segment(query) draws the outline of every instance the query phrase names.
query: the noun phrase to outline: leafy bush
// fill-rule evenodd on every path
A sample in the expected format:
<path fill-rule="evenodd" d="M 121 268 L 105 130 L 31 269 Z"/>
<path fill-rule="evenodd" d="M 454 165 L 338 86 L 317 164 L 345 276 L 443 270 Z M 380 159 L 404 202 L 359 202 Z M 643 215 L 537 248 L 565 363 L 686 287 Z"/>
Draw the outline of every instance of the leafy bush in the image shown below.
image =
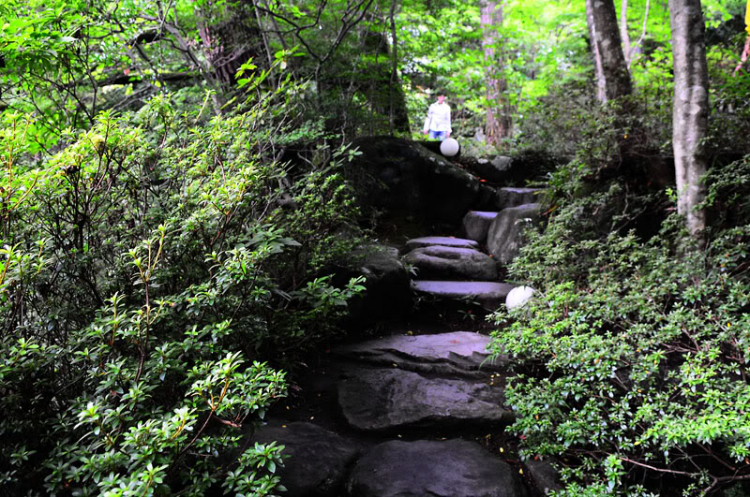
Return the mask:
<path fill-rule="evenodd" d="M 0 212 L 2 239 L 0 254 L 0 435 L 7 447 L 0 456 L 0 486 L 5 494 L 147 495 L 181 493 L 200 495 L 213 488 L 244 495 L 270 495 L 279 484 L 274 470 L 281 462 L 281 446 L 257 445 L 237 454 L 243 428 L 263 418 L 270 404 L 285 394 L 286 374 L 276 367 L 290 364 L 296 354 L 332 334 L 349 298 L 362 289 L 357 280 L 335 289 L 321 269 L 357 243 L 358 232 L 350 225 L 356 214 L 348 188 L 337 171 L 350 155 L 338 150 L 329 161 L 290 178 L 286 166 L 276 161 L 276 135 L 292 129 L 294 87 L 288 83 L 271 92 L 259 92 L 257 74 L 246 80 L 251 97 L 233 113 L 208 119 L 205 106 L 178 107 L 170 95 L 158 95 L 137 113 L 120 117 L 104 112 L 88 132 L 66 134 L 58 150 L 41 158 L 28 154 L 26 130 L 34 127 L 34 121 L 13 113 L 2 126 Z"/>
<path fill-rule="evenodd" d="M 667 219 L 658 235 L 646 240 L 625 229 L 630 218 L 621 215 L 620 204 L 648 203 L 641 195 L 629 195 L 617 184 L 578 200 L 573 194 L 557 208 L 544 233 L 537 233 L 511 268 L 511 276 L 540 290 L 530 307 L 496 315 L 496 321 L 507 325 L 494 333 L 494 352 L 511 354 L 518 364 L 516 377 L 511 378 L 506 397 L 520 417 L 511 430 L 522 437 L 523 457 L 557 456 L 567 488 L 558 495 L 643 495 L 649 492 L 691 495 L 712 492 L 750 473 L 750 389 L 748 383 L 750 348 L 750 228 L 746 216 L 732 218 L 739 223 L 718 225 L 704 251 L 693 246 L 676 215 Z M 709 203 L 721 201 L 725 209 L 746 210 L 750 191 L 744 180 L 750 171 L 746 160 L 709 175 Z M 576 191 L 575 181 L 561 182 L 560 191 Z"/>

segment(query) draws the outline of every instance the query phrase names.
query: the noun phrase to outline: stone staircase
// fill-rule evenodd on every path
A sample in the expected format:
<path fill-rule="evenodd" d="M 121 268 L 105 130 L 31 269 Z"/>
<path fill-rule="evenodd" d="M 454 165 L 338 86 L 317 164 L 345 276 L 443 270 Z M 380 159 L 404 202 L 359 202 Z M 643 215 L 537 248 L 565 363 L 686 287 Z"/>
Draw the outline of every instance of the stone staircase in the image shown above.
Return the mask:
<path fill-rule="evenodd" d="M 257 431 L 247 443 L 276 441 L 286 446 L 285 453 L 290 456 L 279 473 L 289 496 L 395 497 L 400 496 L 487 497 L 520 497 L 544 495 L 549 488 L 557 488 L 553 468 L 541 461 L 523 463 L 513 455 L 516 442 L 502 433 L 515 416 L 503 399 L 508 358 L 501 356 L 491 362 L 487 349 L 491 338 L 472 330 L 415 335 L 410 332 L 346 344 L 330 351 L 329 360 L 307 378 L 303 408 L 295 407 L 296 416 L 276 420 Z M 499 190 L 497 198 L 503 200 L 498 211 L 469 211 L 464 218 L 460 238 L 451 236 L 429 236 L 408 240 L 401 252 L 402 261 L 417 275 L 411 282 L 413 294 L 431 306 L 480 306 L 489 312 L 499 308 L 514 285 L 499 281 L 500 267 L 510 261 L 521 245 L 520 223 L 539 217 L 539 205 L 533 202 L 537 190 L 508 188 Z"/>
<path fill-rule="evenodd" d="M 412 288 L 417 296 L 462 302 L 475 301 L 488 311 L 493 311 L 501 306 L 514 286 L 498 281 L 498 266 L 509 263 L 517 254 L 523 242 L 520 230 L 525 222 L 535 222 L 539 217 L 539 204 L 534 201 L 540 189 L 522 188 L 501 188 L 496 194 L 501 211 L 468 211 L 463 220 L 461 234 L 467 238 L 457 238 L 445 236 L 431 236 L 408 240 L 405 245 L 403 261 L 416 269 L 417 279 L 412 280 Z M 488 253 L 480 251 L 485 246 Z"/>

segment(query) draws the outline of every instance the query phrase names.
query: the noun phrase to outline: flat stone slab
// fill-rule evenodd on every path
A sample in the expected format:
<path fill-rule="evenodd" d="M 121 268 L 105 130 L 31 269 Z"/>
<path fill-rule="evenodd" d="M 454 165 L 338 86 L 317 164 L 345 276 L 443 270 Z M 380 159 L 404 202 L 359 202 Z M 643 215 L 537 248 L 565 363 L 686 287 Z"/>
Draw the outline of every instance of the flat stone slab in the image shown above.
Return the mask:
<path fill-rule="evenodd" d="M 491 387 L 484 382 L 461 379 L 427 378 L 417 373 L 396 368 L 364 369 L 351 369 L 338 384 L 338 401 L 344 415 L 351 426 L 364 431 L 379 431 L 413 426 L 432 427 L 448 427 L 460 423 L 489 424 L 502 422 L 509 423 L 514 419 L 513 413 L 502 408 L 504 399 L 502 387 Z"/>
<path fill-rule="evenodd" d="M 409 497 L 413 496 L 454 497 L 525 497 L 527 493 L 516 471 L 508 464 L 481 448 L 478 444 L 463 440 L 433 441 L 420 440 L 412 442 L 392 441 L 375 446 L 362 457 L 352 472 L 347 485 L 348 494 L 352 497 Z"/>
<path fill-rule="evenodd" d="M 417 270 L 417 275 L 423 279 L 488 280 L 496 280 L 498 276 L 497 263 L 488 255 L 471 248 L 440 246 L 428 246 L 414 249 L 403 257 L 403 261 L 414 266 Z"/>
<path fill-rule="evenodd" d="M 442 298 L 457 300 L 469 299 L 479 302 L 485 309 L 493 311 L 499 308 L 505 301 L 508 294 L 515 286 L 505 283 L 478 281 L 443 281 L 415 280 L 411 282 L 412 288 L 417 294 L 427 295 Z"/>
<path fill-rule="evenodd" d="M 462 226 L 462 235 L 469 239 L 474 240 L 480 243 L 485 243 L 490 226 L 499 213 L 498 212 L 484 211 L 469 211 L 463 219 Z"/>
<path fill-rule="evenodd" d="M 288 490 L 282 495 L 292 497 L 303 497 L 311 495 L 322 496 L 337 496 L 341 494 L 349 467 L 359 453 L 352 442 L 330 431 L 310 423 L 294 422 L 287 425 L 264 426 L 256 431 L 250 441 L 264 443 L 276 442 L 284 447 L 283 455 L 290 456 L 284 460 L 284 466 L 278 468 L 276 474 L 280 476 L 281 482 Z"/>
<path fill-rule="evenodd" d="M 467 239 L 439 236 L 429 236 L 408 240 L 406 243 L 406 250 L 407 252 L 417 248 L 432 246 L 436 245 L 441 246 L 464 248 L 478 249 L 479 245 L 476 241 Z"/>
<path fill-rule="evenodd" d="M 505 188 L 500 188 L 497 192 L 495 200 L 496 205 L 500 210 L 512 207 L 538 202 L 539 198 L 539 194 L 544 190 L 539 188 L 515 188 L 507 187 Z"/>
<path fill-rule="evenodd" d="M 401 335 L 368 341 L 338 348 L 333 351 L 337 356 L 352 360 L 378 365 L 397 366 L 401 369 L 426 373 L 444 374 L 475 375 L 481 371 L 498 371 L 505 365 L 506 358 L 500 357 L 493 362 L 489 361 L 489 354 L 487 348 L 491 341 L 491 337 L 474 332 L 459 331 L 432 335 L 405 336 Z"/>

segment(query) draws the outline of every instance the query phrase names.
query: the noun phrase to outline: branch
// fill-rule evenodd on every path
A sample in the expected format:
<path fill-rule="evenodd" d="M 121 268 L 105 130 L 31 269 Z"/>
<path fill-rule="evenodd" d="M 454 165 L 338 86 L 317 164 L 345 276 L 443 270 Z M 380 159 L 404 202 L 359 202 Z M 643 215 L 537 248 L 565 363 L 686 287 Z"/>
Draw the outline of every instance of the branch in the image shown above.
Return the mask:
<path fill-rule="evenodd" d="M 310 46 L 301 34 L 304 31 L 319 25 L 320 19 L 325 8 L 328 0 L 323 0 L 318 8 L 315 20 L 311 23 L 304 25 L 299 25 L 289 18 L 266 7 L 257 6 L 258 10 L 262 11 L 272 16 L 272 18 L 279 19 L 283 21 L 294 28 L 295 36 L 305 48 L 308 54 L 310 55 L 318 61 L 322 63 L 321 58 Z"/>
<path fill-rule="evenodd" d="M 628 462 L 634 465 L 638 466 L 658 472 L 671 474 L 688 476 L 693 477 L 700 475 L 697 473 L 693 473 L 668 469 L 660 468 L 642 463 L 628 458 L 622 458 L 623 461 Z"/>
<path fill-rule="evenodd" d="M 644 41 L 646 33 L 647 28 L 647 24 L 650 7 L 650 0 L 646 0 L 646 4 L 644 18 L 641 35 L 637 42 L 630 48 L 628 55 L 627 63 L 629 70 L 632 63 L 632 58 L 640 44 Z"/>
<path fill-rule="evenodd" d="M 743 52 L 742 51 L 741 59 L 734 71 L 734 76 L 738 76 L 737 75 L 742 68 L 742 67 L 747 60 L 750 53 L 750 34 L 749 34 L 746 41 Z"/>
<path fill-rule="evenodd" d="M 351 10 L 347 10 L 342 17 L 342 27 L 338 35 L 336 40 L 329 50 L 325 57 L 321 62 L 322 63 L 326 62 L 333 54 L 350 30 L 360 22 L 364 17 L 372 4 L 374 0 L 363 0 Z M 346 16 L 351 12 L 357 12 L 364 4 L 364 7 L 360 13 L 359 17 L 353 22 L 347 25 Z"/>

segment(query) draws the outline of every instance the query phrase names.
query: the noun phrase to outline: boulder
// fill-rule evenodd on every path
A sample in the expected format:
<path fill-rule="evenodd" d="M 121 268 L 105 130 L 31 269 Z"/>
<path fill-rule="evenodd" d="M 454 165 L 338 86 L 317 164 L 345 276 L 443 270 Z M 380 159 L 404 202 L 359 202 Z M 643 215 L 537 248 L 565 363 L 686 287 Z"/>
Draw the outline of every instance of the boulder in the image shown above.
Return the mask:
<path fill-rule="evenodd" d="M 360 137 L 351 144 L 361 152 L 346 169 L 347 178 L 354 187 L 358 198 L 364 205 L 388 210 L 405 211 L 424 219 L 456 224 L 475 201 L 479 190 L 479 180 L 444 157 L 429 150 L 419 143 L 389 136 Z"/>
<path fill-rule="evenodd" d="M 540 460 L 530 460 L 525 463 L 530 480 L 542 495 L 547 495 L 553 491 L 561 491 L 564 487 L 561 482 L 559 473 L 548 461 Z"/>
<path fill-rule="evenodd" d="M 412 442 L 391 441 L 375 446 L 362 457 L 353 470 L 347 485 L 348 493 L 351 497 L 401 497 L 416 496 L 465 497 L 523 497 L 527 495 L 525 488 L 516 471 L 508 464 L 481 448 L 478 444 L 463 440 L 433 441 L 420 440 Z"/>
<path fill-rule="evenodd" d="M 497 190 L 493 187 L 485 183 L 480 183 L 478 196 L 473 206 L 472 207 L 477 210 L 495 210 L 497 201 Z"/>
<path fill-rule="evenodd" d="M 510 310 L 524 306 L 533 296 L 537 292 L 532 287 L 526 286 L 519 286 L 511 290 L 506 298 L 506 307 Z"/>
<path fill-rule="evenodd" d="M 501 211 L 490 226 L 487 239 L 487 250 L 499 262 L 503 264 L 509 264 L 518 254 L 525 241 L 524 232 L 527 226 L 537 222 L 540 216 L 540 204 L 526 204 L 516 207 L 508 208 Z"/>
<path fill-rule="evenodd" d="M 495 198 L 495 205 L 499 210 L 522 205 L 535 203 L 539 198 L 539 194 L 544 190 L 537 188 L 515 188 L 507 187 L 498 189 Z"/>
<path fill-rule="evenodd" d="M 459 331 L 432 335 L 405 336 L 401 335 L 368 341 L 337 348 L 333 352 L 336 356 L 355 362 L 390 367 L 394 365 L 403 370 L 434 374 L 451 374 L 477 376 L 484 371 L 499 371 L 505 364 L 508 358 L 502 357 L 490 362 L 487 348 L 491 342 L 491 337 L 474 332 Z"/>
<path fill-rule="evenodd" d="M 371 431 L 380 431 L 413 426 L 428 427 L 449 427 L 464 423 L 481 424 L 510 423 L 513 419 L 513 412 L 503 409 L 503 390 L 499 387 L 492 387 L 484 382 L 463 379 L 427 378 L 417 373 L 394 368 L 371 369 L 358 368 L 349 371 L 338 385 L 338 399 L 341 410 L 350 425 L 360 430 Z"/>
<path fill-rule="evenodd" d="M 384 318 L 395 319 L 407 314 L 412 308 L 412 296 L 410 286 L 410 280 L 405 268 L 399 258 L 398 250 L 394 248 L 380 245 L 370 245 L 355 252 L 351 255 L 349 264 L 356 269 L 347 272 L 346 278 L 361 275 L 365 277 L 365 291 L 360 295 L 351 299 L 348 303 L 348 315 L 345 324 L 350 327 L 354 326 L 365 325 Z"/>
<path fill-rule="evenodd" d="M 481 158 L 471 165 L 474 167 L 472 167 L 479 176 L 492 182 L 501 182 L 507 179 L 511 171 L 512 163 L 513 161 L 511 157 L 503 156 L 494 156 L 496 157 Z"/>
<path fill-rule="evenodd" d="M 496 262 L 486 254 L 473 249 L 441 246 L 427 246 L 429 247 L 418 248 L 411 251 L 403 257 L 402 262 L 413 265 L 417 270 L 417 274 L 420 278 L 429 279 L 496 280 L 498 276 Z"/>
<path fill-rule="evenodd" d="M 408 252 L 417 248 L 435 246 L 443 246 L 461 248 L 479 249 L 479 244 L 473 240 L 451 237 L 435 236 L 430 236 L 407 240 L 406 245 L 405 252 Z"/>
<path fill-rule="evenodd" d="M 484 211 L 469 211 L 464 217 L 462 225 L 462 236 L 468 239 L 474 240 L 480 243 L 484 243 L 486 240 L 490 225 L 498 215 L 498 212 Z"/>
<path fill-rule="evenodd" d="M 257 442 L 265 444 L 275 441 L 284 447 L 283 454 L 289 456 L 277 471 L 282 483 L 288 490 L 282 494 L 288 497 L 319 496 L 336 496 L 340 495 L 348 469 L 359 454 L 353 443 L 332 432 L 310 423 L 295 422 L 287 425 L 265 426 L 256 431 L 250 440 L 251 444 Z"/>
<path fill-rule="evenodd" d="M 468 300 L 478 302 L 485 310 L 494 311 L 504 303 L 507 295 L 515 286 L 506 283 L 477 281 L 434 281 L 414 280 L 411 284 L 413 291 L 419 295 L 464 302 Z"/>

